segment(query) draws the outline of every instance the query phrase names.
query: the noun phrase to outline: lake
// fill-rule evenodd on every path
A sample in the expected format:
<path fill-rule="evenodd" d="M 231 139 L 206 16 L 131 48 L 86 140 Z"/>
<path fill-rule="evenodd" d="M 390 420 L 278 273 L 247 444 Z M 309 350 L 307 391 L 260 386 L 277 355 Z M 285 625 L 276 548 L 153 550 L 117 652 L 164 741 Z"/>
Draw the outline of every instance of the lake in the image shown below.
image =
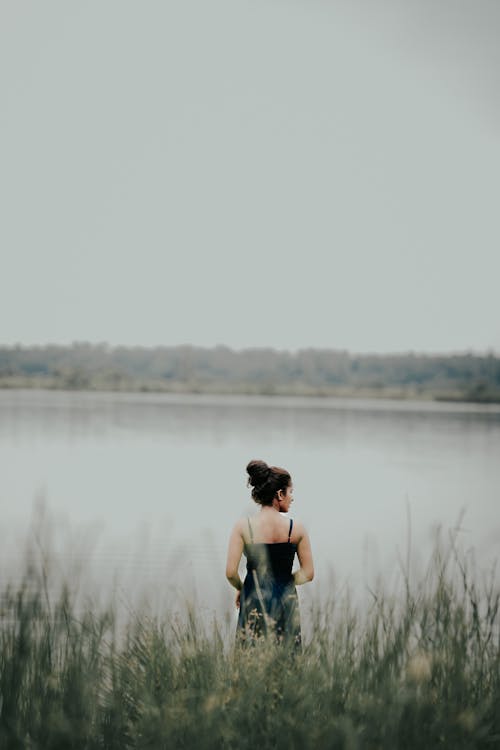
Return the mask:
<path fill-rule="evenodd" d="M 439 526 L 445 539 L 452 528 L 459 546 L 485 569 L 497 558 L 500 538 L 500 406 L 358 399 L 263 397 L 0 390 L 0 503 L 2 522 L 0 561 L 7 576 L 20 575 L 19 557 L 24 555 L 26 537 L 37 533 L 34 548 L 41 559 L 50 549 L 58 573 L 91 579 L 98 584 L 113 581 L 127 594 L 134 586 L 163 601 L 172 590 L 181 595 L 196 594 L 203 607 L 218 609 L 231 601 L 232 593 L 224 578 L 227 537 L 237 517 L 257 511 L 246 485 L 245 464 L 255 457 L 290 470 L 296 492 L 291 515 L 304 521 L 310 533 L 317 571 L 315 581 L 300 591 L 304 602 L 347 585 L 360 592 L 369 588 L 379 574 L 389 584 L 403 565 L 420 571 L 427 562 Z"/>

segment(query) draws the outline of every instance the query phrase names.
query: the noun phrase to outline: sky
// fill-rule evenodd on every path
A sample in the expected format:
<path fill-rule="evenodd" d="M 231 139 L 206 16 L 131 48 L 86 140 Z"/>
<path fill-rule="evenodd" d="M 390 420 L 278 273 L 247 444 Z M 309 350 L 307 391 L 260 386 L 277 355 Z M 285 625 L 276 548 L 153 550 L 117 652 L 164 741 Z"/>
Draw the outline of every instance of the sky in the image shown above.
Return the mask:
<path fill-rule="evenodd" d="M 189 344 L 207 346 L 346 349 L 359 352 L 500 352 L 500 44 L 500 4 L 495 0 L 187 0 L 95 0 L 84 3 L 4 0 L 0 6 L 0 345 L 88 342 L 147 346 Z"/>

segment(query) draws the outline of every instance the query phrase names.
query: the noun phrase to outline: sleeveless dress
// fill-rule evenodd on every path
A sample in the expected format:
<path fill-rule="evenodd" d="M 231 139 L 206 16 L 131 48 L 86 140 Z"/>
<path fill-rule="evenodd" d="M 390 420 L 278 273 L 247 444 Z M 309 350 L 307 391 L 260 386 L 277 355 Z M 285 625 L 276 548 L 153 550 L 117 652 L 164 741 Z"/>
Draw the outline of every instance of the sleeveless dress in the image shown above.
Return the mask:
<path fill-rule="evenodd" d="M 244 553 L 247 559 L 247 571 L 241 592 L 237 632 L 237 639 L 243 643 L 249 643 L 262 636 L 274 636 L 278 642 L 285 642 L 297 647 L 301 646 L 301 627 L 297 593 L 292 574 L 292 568 L 297 545 L 290 542 L 294 519 L 290 519 L 288 541 L 279 543 L 255 543 L 250 520 L 247 518 L 251 543 L 244 546 Z"/>

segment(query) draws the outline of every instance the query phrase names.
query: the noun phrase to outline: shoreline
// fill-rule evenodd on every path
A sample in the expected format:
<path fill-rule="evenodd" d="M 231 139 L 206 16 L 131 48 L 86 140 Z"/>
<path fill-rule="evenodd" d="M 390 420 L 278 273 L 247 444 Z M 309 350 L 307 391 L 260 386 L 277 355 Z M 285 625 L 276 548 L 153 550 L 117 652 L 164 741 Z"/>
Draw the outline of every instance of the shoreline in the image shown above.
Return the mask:
<path fill-rule="evenodd" d="M 135 380 L 123 377 L 111 382 L 104 382 L 98 377 L 82 382 L 69 383 L 60 378 L 20 377 L 0 377 L 0 390 L 38 390 L 68 392 L 88 392 L 150 394 L 239 396 L 266 396 L 296 398 L 305 397 L 321 399 L 327 398 L 350 399 L 371 399 L 401 401 L 419 401 L 426 403 L 500 404 L 500 393 L 474 388 L 469 391 L 451 390 L 450 391 L 408 387 L 356 387 L 350 386 L 328 387 L 324 386 L 316 387 L 304 384 L 290 385 L 283 385 L 276 383 L 259 384 L 243 383 L 203 383 L 194 381 L 165 383 L 161 381 Z"/>

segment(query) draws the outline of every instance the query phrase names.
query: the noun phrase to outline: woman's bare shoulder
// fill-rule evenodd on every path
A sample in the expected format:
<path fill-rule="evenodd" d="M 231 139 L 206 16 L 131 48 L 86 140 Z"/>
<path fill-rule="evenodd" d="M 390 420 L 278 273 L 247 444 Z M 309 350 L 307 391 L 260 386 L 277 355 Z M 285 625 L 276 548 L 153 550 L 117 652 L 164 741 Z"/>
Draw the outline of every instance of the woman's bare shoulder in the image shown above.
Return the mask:
<path fill-rule="evenodd" d="M 241 517 L 234 523 L 232 531 L 242 536 L 244 535 L 244 531 L 247 527 L 248 522 L 246 517 Z"/>
<path fill-rule="evenodd" d="M 293 518 L 293 531 L 292 536 L 296 537 L 297 541 L 300 541 L 307 533 L 304 523 L 299 519 Z"/>

